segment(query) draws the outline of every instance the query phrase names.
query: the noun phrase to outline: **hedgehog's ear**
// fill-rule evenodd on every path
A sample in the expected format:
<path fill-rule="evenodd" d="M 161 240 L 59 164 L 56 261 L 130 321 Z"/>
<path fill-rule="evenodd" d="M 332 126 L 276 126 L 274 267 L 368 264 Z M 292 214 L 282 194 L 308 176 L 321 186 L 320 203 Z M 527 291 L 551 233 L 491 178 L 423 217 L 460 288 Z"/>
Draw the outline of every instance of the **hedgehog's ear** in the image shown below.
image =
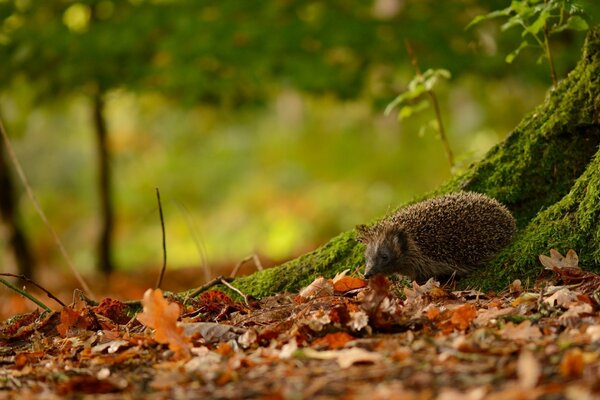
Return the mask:
<path fill-rule="evenodd" d="M 403 252 L 407 251 L 408 245 L 408 240 L 407 233 L 403 230 L 405 229 L 396 229 L 393 233 L 393 240 L 395 245 Z"/>
<path fill-rule="evenodd" d="M 362 224 L 364 225 L 357 225 L 356 228 L 357 233 L 356 237 L 357 241 L 362 242 L 360 243 L 366 244 L 369 240 L 372 235 L 372 232 L 369 226 Z"/>

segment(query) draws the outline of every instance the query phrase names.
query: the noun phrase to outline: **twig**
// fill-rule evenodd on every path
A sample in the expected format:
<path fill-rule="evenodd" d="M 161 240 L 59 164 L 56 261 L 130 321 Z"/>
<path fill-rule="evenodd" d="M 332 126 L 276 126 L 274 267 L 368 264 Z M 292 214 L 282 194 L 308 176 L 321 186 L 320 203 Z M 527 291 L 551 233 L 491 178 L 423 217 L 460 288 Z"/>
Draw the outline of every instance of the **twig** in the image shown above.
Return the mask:
<path fill-rule="evenodd" d="M 243 264 L 253 259 L 254 263 L 254 264 L 258 271 L 262 271 L 263 267 L 259 259 L 258 255 L 255 253 L 253 254 L 248 256 L 243 259 L 235 266 L 230 275 L 230 278 L 234 278 Z"/>
<path fill-rule="evenodd" d="M 546 19 L 544 22 L 544 27 L 543 31 L 544 37 L 544 49 L 546 53 L 550 67 L 551 78 L 553 83 L 553 87 L 557 87 L 557 77 L 552 53 L 549 40 L 550 30 Z M 548 0 L 545 0 L 545 3 L 548 3 Z M 562 18 L 562 10 L 561 12 L 561 20 Z"/>
<path fill-rule="evenodd" d="M 165 232 L 165 227 L 162 206 L 160 197 L 160 193 L 158 188 L 156 188 L 156 192 L 158 204 L 160 218 L 162 234 L 162 239 L 163 259 L 163 263 L 159 277 L 156 284 L 155 289 L 159 289 L 162 283 L 166 269 L 167 263 L 166 237 Z"/>
<path fill-rule="evenodd" d="M 232 278 L 226 278 L 221 275 L 213 279 L 208 282 L 197 288 L 185 298 L 187 299 L 195 297 L 209 288 L 219 283 L 221 283 L 221 281 L 230 281 L 234 279 Z"/>
<path fill-rule="evenodd" d="M 0 273 L 0 276 L 5 276 L 14 277 L 22 280 L 32 284 L 44 292 L 45 292 L 48 297 L 54 300 L 62 306 L 64 307 L 67 305 L 55 296 L 49 291 L 31 279 L 27 277 L 24 275 L 20 275 L 9 273 Z"/>
<path fill-rule="evenodd" d="M 0 119 L 0 133 L 4 141 L 10 158 L 21 181 L 25 189 L 28 196 L 32 202 L 36 211 L 40 217 L 53 238 L 66 263 L 85 292 L 89 293 L 93 297 L 95 297 L 93 292 L 79 273 L 67 252 L 58 235 L 48 220 L 31 187 L 13 148 L 3 125 L 1 118 Z"/>
<path fill-rule="evenodd" d="M 247 295 L 246 295 L 238 289 L 233 286 L 226 280 L 222 278 L 220 281 L 220 283 L 221 283 L 237 293 L 242 297 L 247 307 L 251 307 L 250 306 Z"/>
<path fill-rule="evenodd" d="M 443 144 L 451 170 L 454 166 L 454 158 L 445 130 L 442 119 L 438 101 L 437 97 L 433 91 L 427 89 L 426 91 L 430 98 L 431 103 L 433 107 L 437 122 L 441 140 Z M 415 69 L 417 76 L 421 77 L 422 75 L 421 71 L 419 67 L 416 55 L 413 50 L 411 45 L 409 41 L 405 39 L 405 46 L 410 59 L 412 64 Z"/>
<path fill-rule="evenodd" d="M 36 298 L 34 296 L 19 288 L 14 285 L 6 280 L 2 278 L 0 278 L 0 282 L 21 295 L 22 296 L 30 300 L 42 308 L 46 311 L 51 312 L 52 310 L 42 302 Z"/>

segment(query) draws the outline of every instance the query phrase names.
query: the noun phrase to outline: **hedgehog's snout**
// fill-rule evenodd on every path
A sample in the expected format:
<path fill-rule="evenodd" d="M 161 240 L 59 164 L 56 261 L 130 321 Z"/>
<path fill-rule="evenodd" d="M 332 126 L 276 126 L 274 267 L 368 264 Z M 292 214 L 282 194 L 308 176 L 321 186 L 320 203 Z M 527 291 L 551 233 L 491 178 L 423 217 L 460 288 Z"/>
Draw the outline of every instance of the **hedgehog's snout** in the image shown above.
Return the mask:
<path fill-rule="evenodd" d="M 371 262 L 367 261 L 367 263 L 365 269 L 364 278 L 367 279 L 377 274 L 377 272 L 374 266 Z"/>

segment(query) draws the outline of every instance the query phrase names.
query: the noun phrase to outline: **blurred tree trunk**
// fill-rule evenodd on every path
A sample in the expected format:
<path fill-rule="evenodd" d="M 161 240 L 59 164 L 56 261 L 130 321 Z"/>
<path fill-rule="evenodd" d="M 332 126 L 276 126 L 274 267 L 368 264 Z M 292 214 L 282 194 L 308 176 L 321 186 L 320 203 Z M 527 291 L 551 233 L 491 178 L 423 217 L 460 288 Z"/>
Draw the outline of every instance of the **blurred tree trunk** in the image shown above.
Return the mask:
<path fill-rule="evenodd" d="M 15 189 L 12 177 L 4 147 L 4 140 L 0 139 L 0 216 L 7 228 L 8 234 L 8 244 L 14 256 L 18 269 L 19 273 L 33 279 L 35 261 L 26 236 L 18 215 L 18 207 L 16 199 Z"/>
<path fill-rule="evenodd" d="M 461 190 L 468 190 L 487 194 L 505 204 L 515 216 L 519 230 L 514 242 L 484 268 L 479 269 L 460 281 L 461 286 L 500 290 L 515 279 L 532 284 L 542 269 L 537 257 L 554 247 L 564 254 L 570 249 L 576 250 L 582 268 L 600 273 L 600 27 L 595 27 L 588 34 L 581 59 L 574 71 L 549 92 L 544 102 L 523 120 L 505 140 L 490 150 L 483 160 L 471 166 L 462 174 L 426 197 Z M 259 297 L 284 291 L 297 291 L 320 275 L 331 277 L 336 273 L 346 269 L 355 270 L 364 266 L 363 246 L 355 241 L 355 231 L 351 230 L 341 234 L 319 249 L 277 267 L 236 279 L 233 284 L 246 294 Z"/>
<path fill-rule="evenodd" d="M 108 137 L 107 126 L 105 116 L 105 105 L 103 97 L 103 93 L 100 89 L 94 96 L 93 101 L 93 119 L 95 131 L 98 162 L 98 194 L 100 202 L 100 231 L 98 240 L 97 257 L 97 269 L 107 276 L 114 270 L 114 265 L 112 257 L 112 241 L 113 235 L 114 217 L 112 201 L 112 183 L 109 158 Z"/>

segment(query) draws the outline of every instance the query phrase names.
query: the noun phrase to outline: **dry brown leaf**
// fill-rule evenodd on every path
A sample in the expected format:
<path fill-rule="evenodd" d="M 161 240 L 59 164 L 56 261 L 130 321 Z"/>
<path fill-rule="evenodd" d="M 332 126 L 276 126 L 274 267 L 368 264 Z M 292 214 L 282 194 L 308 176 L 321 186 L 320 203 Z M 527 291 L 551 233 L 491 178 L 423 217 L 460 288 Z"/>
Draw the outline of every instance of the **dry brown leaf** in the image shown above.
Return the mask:
<path fill-rule="evenodd" d="M 323 347 L 331 349 L 338 349 L 342 348 L 349 342 L 356 339 L 354 337 L 344 332 L 333 332 L 335 333 L 330 333 L 322 337 L 315 340 L 312 345 L 316 347 Z"/>
<path fill-rule="evenodd" d="M 559 316 L 559 321 L 563 322 L 569 319 L 574 318 L 579 318 L 583 314 L 589 314 L 593 312 L 593 309 L 591 305 L 586 303 L 582 303 L 580 304 L 574 304 L 570 305 L 568 309 L 563 314 Z"/>
<path fill-rule="evenodd" d="M 541 365 L 532 352 L 526 349 L 520 352 L 517 364 L 517 372 L 519 384 L 523 389 L 533 389 L 537 384 L 541 375 L 542 371 Z"/>
<path fill-rule="evenodd" d="M 526 320 L 515 326 L 512 322 L 507 323 L 503 330 L 502 329 L 501 335 L 504 339 L 526 341 L 534 339 L 541 337 L 541 333 L 540 329 L 536 326 L 532 326 L 530 320 Z"/>
<path fill-rule="evenodd" d="M 322 277 L 317 277 L 311 284 L 300 291 L 299 296 L 300 298 L 305 299 L 315 298 L 316 297 L 329 296 L 333 295 L 334 291 L 333 285 L 331 281 Z"/>
<path fill-rule="evenodd" d="M 344 276 L 336 280 L 334 277 L 333 282 L 334 291 L 338 293 L 343 293 L 351 290 L 356 289 L 362 288 L 367 286 L 367 282 L 364 280 L 348 276 Z"/>
<path fill-rule="evenodd" d="M 190 349 L 189 339 L 183 333 L 183 328 L 176 324 L 180 314 L 180 310 L 178 305 L 174 303 L 170 303 L 164 298 L 160 289 L 148 289 L 144 294 L 142 302 L 143 308 L 143 312 L 137 315 L 136 319 L 146 326 L 154 329 L 154 338 L 158 343 L 168 344 L 171 350 L 181 353 L 187 353 Z"/>
<path fill-rule="evenodd" d="M 348 368 L 356 363 L 373 363 L 382 359 L 383 357 L 380 353 L 370 352 L 361 348 L 355 348 L 339 350 L 321 351 L 317 351 L 310 348 L 307 348 L 303 350 L 304 355 L 310 358 L 326 360 L 327 359 L 335 359 L 340 367 L 343 369 Z"/>
<path fill-rule="evenodd" d="M 511 307 L 510 307 L 500 309 L 496 308 L 488 309 L 483 309 L 479 310 L 476 318 L 474 322 L 478 325 L 484 325 L 488 324 L 491 320 L 510 315 L 516 313 L 516 309 Z"/>
<path fill-rule="evenodd" d="M 556 308 L 556 306 L 566 308 L 572 303 L 577 300 L 577 293 L 574 292 L 568 289 L 563 287 L 550 296 L 544 299 L 544 303 L 548 304 Z"/>
<path fill-rule="evenodd" d="M 477 314 L 476 308 L 471 304 L 465 304 L 455 309 L 450 320 L 453 325 L 460 330 L 464 330 L 468 328 L 471 323 L 475 318 Z"/>
<path fill-rule="evenodd" d="M 543 255 L 539 255 L 539 259 L 542 264 L 545 268 L 550 270 L 566 268 L 578 268 L 578 257 L 575 251 L 571 248 L 567 253 L 565 257 L 555 249 L 550 249 L 550 257 Z"/>
<path fill-rule="evenodd" d="M 566 378 L 578 378 L 582 376 L 584 367 L 584 361 L 583 354 L 579 348 L 575 348 L 569 350 L 565 352 L 560 363 L 559 369 L 562 376 Z"/>

